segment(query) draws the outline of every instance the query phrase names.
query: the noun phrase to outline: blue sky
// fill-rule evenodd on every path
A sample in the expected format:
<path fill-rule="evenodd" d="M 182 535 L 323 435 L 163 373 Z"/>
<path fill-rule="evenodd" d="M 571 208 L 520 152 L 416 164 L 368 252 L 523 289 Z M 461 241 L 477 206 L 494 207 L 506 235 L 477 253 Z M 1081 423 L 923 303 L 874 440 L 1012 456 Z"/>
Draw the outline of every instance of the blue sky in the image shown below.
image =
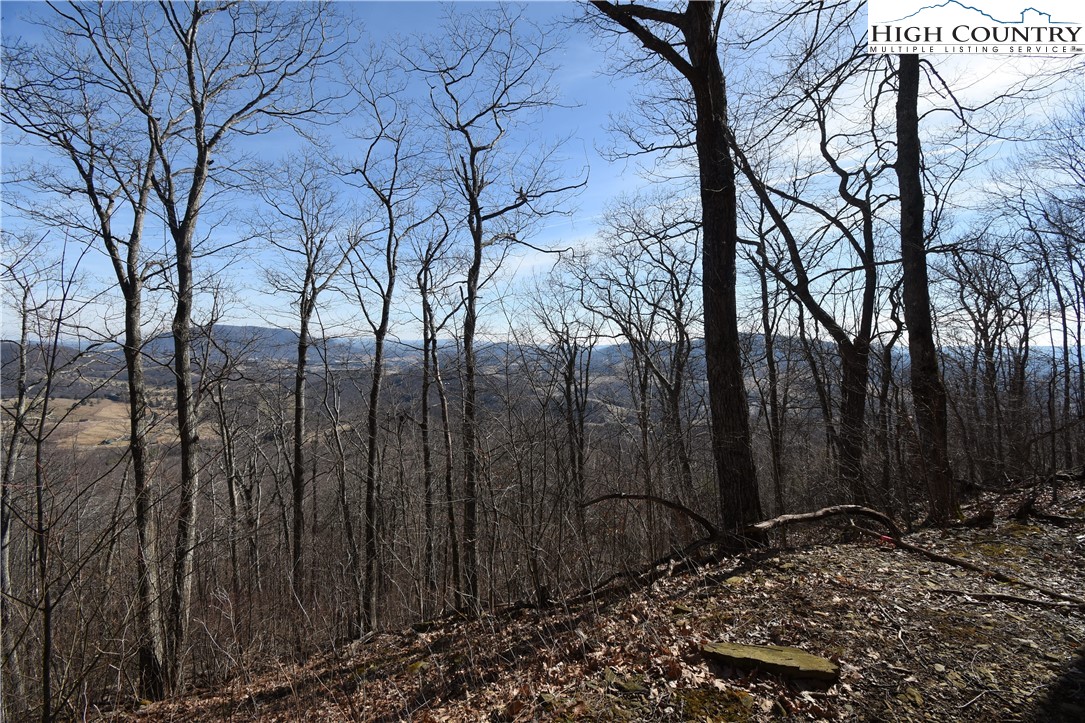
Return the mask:
<path fill-rule="evenodd" d="M 609 112 L 624 109 L 635 80 L 602 74 L 606 66 L 606 56 L 578 26 L 560 29 L 566 40 L 550 61 L 557 66 L 554 81 L 562 107 L 548 110 L 542 127 L 522 130 L 513 142 L 530 146 L 564 137 L 569 138 L 563 148 L 568 178 L 579 178 L 588 169 L 590 184 L 569 203 L 570 215 L 546 218 L 531 243 L 544 247 L 569 247 L 591 236 L 605 203 L 623 191 L 634 188 L 643 183 L 632 164 L 625 162 L 609 163 L 598 151 L 611 142 L 605 127 Z M 369 41 L 399 46 L 419 35 L 432 35 L 440 29 L 442 5 L 431 2 L 339 2 L 335 10 L 355 22 Z M 43 2 L 5 2 L 0 3 L 5 44 L 17 39 L 32 42 L 41 37 L 41 30 L 33 21 L 50 17 L 52 11 Z M 288 323 L 280 313 L 281 304 L 252 294 L 241 294 L 248 302 L 234 306 L 231 321 L 238 323 Z M 582 7 L 570 2 L 536 2 L 525 5 L 525 18 L 543 27 L 569 20 L 582 12 Z M 242 141 L 246 149 L 264 157 L 279 157 L 301 143 L 288 132 L 279 132 Z M 548 268 L 554 257 L 525 251 L 509 261 L 507 275 L 527 276 L 532 270 Z M 2 160 L 7 170 L 30 158 L 41 158 L 41 150 L 12 145 L 5 134 Z M 86 261 L 88 273 L 108 283 L 112 271 L 103 255 Z M 259 275 L 251 266 L 233 269 L 238 280 L 252 279 Z M 145 234 L 148 240 L 162 235 L 152 223 Z M 350 143 L 332 130 L 328 133 L 333 143 Z M 9 229 L 20 222 L 5 208 Z M 230 233 L 224 228 L 215 233 Z"/>
<path fill-rule="evenodd" d="M 514 142 L 529 145 L 568 136 L 564 150 L 567 178 L 579 178 L 586 167 L 589 171 L 589 184 L 570 204 L 571 216 L 547 218 L 531 242 L 539 246 L 568 247 L 593 238 L 600 215 L 607 202 L 647 183 L 636 162 L 608 162 L 599 151 L 616 142 L 606 128 L 610 114 L 629 110 L 629 98 L 637 89 L 636 79 L 606 73 L 608 59 L 601 44 L 588 36 L 586 27 L 564 27 L 565 42 L 553 60 L 556 65 L 555 81 L 563 107 L 549 110 L 543 123 L 520 134 Z M 355 20 L 371 41 L 400 45 L 416 35 L 431 35 L 440 28 L 442 5 L 430 2 L 338 2 L 336 11 Z M 1038 59 L 1000 59 L 950 56 L 932 58 L 947 77 L 956 77 L 954 86 L 965 100 L 978 99 L 1000 92 L 1043 63 Z M 257 252 L 232 270 L 241 291 L 226 320 L 235 323 L 289 323 L 282 302 L 253 291 L 260 281 L 253 260 L 260 260 Z M 33 42 L 40 29 L 24 21 L 25 17 L 49 17 L 51 11 L 44 3 L 0 2 L 5 43 L 17 38 Z M 771 57 L 748 55 L 730 66 L 732 90 L 757 103 L 758 82 L 748 81 L 773 62 Z M 571 2 L 536 2 L 526 5 L 526 17 L 542 26 L 566 21 L 579 15 L 583 7 Z M 526 251 L 507 265 L 503 286 L 513 285 L 552 264 L 552 257 Z M 246 140 L 247 147 L 261 155 L 280 157 L 296 142 L 288 132 Z M 3 161 L 5 170 L 42 151 L 13 147 L 7 133 L 4 138 Z M 88 266 L 89 273 L 108 282 L 111 270 L 100 256 Z M 1057 104 L 1057 99 L 1030 108 L 1038 117 Z M 756 8 L 770 5 L 754 3 L 747 22 L 760 22 Z M 153 225 L 147 229 L 148 240 L 161 235 Z M 5 221 L 9 229 L 19 223 L 9 213 Z M 405 288 L 401 295 L 406 305 L 414 302 Z M 930 130 L 938 121 L 933 115 L 925 122 Z M 467 10 L 484 4 L 460 3 Z M 997 150 L 988 155 L 996 159 L 1004 152 Z M 490 291 L 491 299 L 496 297 L 497 286 Z"/>

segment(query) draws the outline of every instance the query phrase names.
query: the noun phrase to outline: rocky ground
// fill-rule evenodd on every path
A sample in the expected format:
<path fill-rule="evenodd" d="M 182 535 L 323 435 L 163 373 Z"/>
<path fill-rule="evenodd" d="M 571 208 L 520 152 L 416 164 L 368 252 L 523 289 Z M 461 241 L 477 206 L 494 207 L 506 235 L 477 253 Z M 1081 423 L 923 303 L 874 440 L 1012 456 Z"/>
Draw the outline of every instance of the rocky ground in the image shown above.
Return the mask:
<path fill-rule="evenodd" d="M 792 548 L 707 562 L 687 571 L 657 571 L 658 579 L 631 592 L 615 591 L 542 610 L 526 609 L 489 614 L 472 621 L 441 621 L 352 643 L 299 664 L 284 664 L 209 691 L 108 716 L 138 721 L 531 721 L 809 721 L 1085 721 L 1085 607 L 1019 584 L 1001 583 L 982 573 L 937 561 L 870 536 L 841 542 L 841 525 L 816 524 L 789 532 Z M 1071 598 L 1085 598 L 1085 487 L 1079 478 L 1057 486 L 1047 483 L 1011 493 L 985 492 L 970 511 L 993 510 L 994 522 L 986 527 L 920 531 L 903 538 L 911 544 L 980 565 Z M 836 680 L 818 681 L 720 663 L 704 650 L 713 642 L 790 646 L 829 660 L 837 667 Z M 1020 509 L 1033 496 L 1029 515 Z"/>

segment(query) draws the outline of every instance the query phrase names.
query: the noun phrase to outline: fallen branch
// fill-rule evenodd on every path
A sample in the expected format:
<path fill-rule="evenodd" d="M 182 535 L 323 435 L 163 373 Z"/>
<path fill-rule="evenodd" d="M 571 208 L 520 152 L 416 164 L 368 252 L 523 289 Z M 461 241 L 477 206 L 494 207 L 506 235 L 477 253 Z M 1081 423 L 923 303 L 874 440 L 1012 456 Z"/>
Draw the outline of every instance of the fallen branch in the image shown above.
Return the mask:
<path fill-rule="evenodd" d="M 977 572 L 986 577 L 1002 582 L 1028 588 L 1052 598 L 1068 602 L 1079 608 L 1085 608 L 1085 600 L 1075 596 L 1066 594 L 1017 578 L 995 569 L 986 567 L 963 559 L 939 553 L 902 540 L 898 536 L 891 539 L 897 547 L 917 553 L 933 561 Z M 857 526 L 857 530 L 867 535 L 880 538 L 885 537 L 874 531 Z"/>
<path fill-rule="evenodd" d="M 720 558 L 711 555 L 706 559 L 695 559 L 693 554 L 713 541 L 713 538 L 702 538 L 680 550 L 672 552 L 650 563 L 638 571 L 621 571 L 610 575 L 600 582 L 592 585 L 566 600 L 566 604 L 576 604 L 590 600 L 596 601 L 630 593 L 632 590 L 645 587 L 663 577 L 696 569 L 699 565 L 714 561 L 718 562 Z M 612 586 L 617 580 L 626 580 L 624 584 Z"/>
<path fill-rule="evenodd" d="M 1054 524 L 1060 526 L 1085 523 L 1085 518 L 1081 517 L 1070 517 L 1055 515 L 1037 510 L 1030 510 L 1029 515 Z"/>
<path fill-rule="evenodd" d="M 932 592 L 943 594 L 974 598 L 978 600 L 996 600 L 1023 604 L 1047 608 L 1067 610 L 1073 607 L 1072 603 L 1065 601 L 1054 601 L 1040 600 L 1001 593 L 970 592 L 952 589 L 933 589 Z"/>
<path fill-rule="evenodd" d="M 884 525 L 894 538 L 899 538 L 902 533 L 894 521 L 885 514 L 869 508 L 857 505 L 837 505 L 824 508 L 813 512 L 783 515 L 750 525 L 744 529 L 748 533 L 760 534 L 778 528 L 793 524 L 814 521 L 835 516 L 857 516 L 870 518 Z M 623 493 L 612 493 L 595 498 L 582 504 L 585 508 L 607 500 L 627 500 L 648 501 L 678 512 L 697 522 L 708 533 L 708 539 L 702 542 L 718 542 L 735 537 L 731 532 L 722 536 L 716 526 L 703 516 L 681 504 L 655 495 Z"/>
<path fill-rule="evenodd" d="M 764 532 L 780 527 L 796 523 L 820 520 L 828 517 L 845 515 L 850 516 L 859 516 L 873 519 L 885 526 L 894 540 L 899 539 L 901 535 L 900 529 L 892 519 L 884 514 L 869 508 L 857 505 L 838 505 L 827 507 L 810 513 L 788 514 L 784 515 L 751 525 L 749 529 Z"/>
<path fill-rule="evenodd" d="M 1035 508 L 1037 494 L 1034 492 L 1025 498 L 1014 513 L 1010 514 L 1010 518 L 1022 521 L 1030 517 L 1034 517 L 1061 526 L 1081 523 L 1085 522 L 1085 518 L 1075 517 L 1066 517 L 1043 512 Z"/>

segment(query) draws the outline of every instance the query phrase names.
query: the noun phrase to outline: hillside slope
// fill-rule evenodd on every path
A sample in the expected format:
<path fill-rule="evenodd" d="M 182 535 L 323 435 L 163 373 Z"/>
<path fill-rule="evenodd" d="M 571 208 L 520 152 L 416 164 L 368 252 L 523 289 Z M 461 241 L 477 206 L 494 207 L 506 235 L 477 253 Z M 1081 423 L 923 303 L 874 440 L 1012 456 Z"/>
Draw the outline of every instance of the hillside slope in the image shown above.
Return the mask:
<path fill-rule="evenodd" d="M 1085 721 L 1085 610 L 1019 585 L 999 584 L 976 572 L 933 561 L 874 539 L 839 542 L 840 531 L 823 526 L 791 531 L 791 549 L 704 562 L 690 571 L 656 570 L 656 581 L 632 590 L 615 589 L 542 611 L 528 608 L 493 613 L 472 621 L 444 620 L 344 645 L 299 664 L 284 663 L 240 677 L 216 689 L 105 717 L 141 721 L 526 721 L 530 720 L 635 721 L 743 720 L 952 721 Z M 1085 523 L 1040 517 L 1012 518 L 1026 492 L 987 496 L 997 514 L 992 527 L 915 532 L 906 541 L 992 568 L 1071 596 L 1085 597 Z M 825 684 L 721 665 L 705 655 L 701 646 L 713 641 L 793 646 L 838 663 L 839 681 Z M 1035 510 L 1065 518 L 1085 516 L 1085 486 L 1079 480 L 1058 490 L 1057 504 L 1050 504 L 1053 488 L 1038 487 Z"/>

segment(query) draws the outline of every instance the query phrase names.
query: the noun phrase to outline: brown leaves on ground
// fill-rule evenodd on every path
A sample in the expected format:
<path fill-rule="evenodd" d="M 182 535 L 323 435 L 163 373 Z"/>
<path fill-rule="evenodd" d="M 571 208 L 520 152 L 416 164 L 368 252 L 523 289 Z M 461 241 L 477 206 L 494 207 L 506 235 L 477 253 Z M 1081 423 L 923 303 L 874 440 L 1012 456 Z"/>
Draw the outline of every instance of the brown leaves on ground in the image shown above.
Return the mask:
<path fill-rule="evenodd" d="M 348 644 L 299 665 L 283 665 L 268 674 L 231 682 L 216 690 L 113 715 L 143 721 L 531 721 L 885 720 L 1085 721 L 1085 611 L 1045 599 L 1037 593 L 864 539 L 736 557 L 663 579 L 632 595 L 543 611 L 521 610 L 376 636 L 368 642 Z M 1006 520 L 1016 500 L 986 496 L 998 513 L 993 527 L 921 531 L 907 540 L 1076 596 L 1085 595 L 1085 524 Z M 829 686 L 725 668 L 706 659 L 699 647 L 712 641 L 793 646 L 839 663 L 840 681 Z M 1057 505 L 1038 506 L 1068 518 L 1085 515 L 1085 487 L 1062 488 Z M 834 533 L 812 526 L 800 534 L 809 541 L 830 539 Z"/>

